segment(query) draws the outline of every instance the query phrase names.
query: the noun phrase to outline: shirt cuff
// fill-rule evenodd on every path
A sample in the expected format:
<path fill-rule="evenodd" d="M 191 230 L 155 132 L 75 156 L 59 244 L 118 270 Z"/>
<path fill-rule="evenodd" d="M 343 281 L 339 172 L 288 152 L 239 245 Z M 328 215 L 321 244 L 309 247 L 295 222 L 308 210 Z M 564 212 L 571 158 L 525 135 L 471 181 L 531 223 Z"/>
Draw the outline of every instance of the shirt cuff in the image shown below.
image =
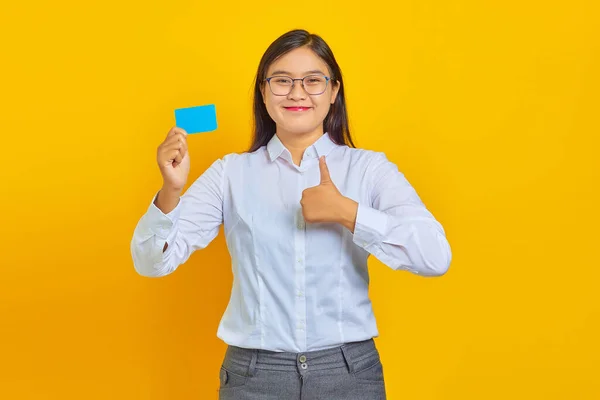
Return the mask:
<path fill-rule="evenodd" d="M 167 240 L 175 225 L 178 222 L 181 210 L 181 196 L 176 207 L 172 211 L 167 214 L 165 214 L 154 204 L 158 194 L 157 192 L 152 200 L 145 216 L 144 224 L 150 232 L 163 240 Z"/>
<path fill-rule="evenodd" d="M 353 239 L 354 243 L 365 249 L 381 242 L 387 230 L 388 222 L 388 216 L 383 212 L 360 203 L 359 202 Z"/>

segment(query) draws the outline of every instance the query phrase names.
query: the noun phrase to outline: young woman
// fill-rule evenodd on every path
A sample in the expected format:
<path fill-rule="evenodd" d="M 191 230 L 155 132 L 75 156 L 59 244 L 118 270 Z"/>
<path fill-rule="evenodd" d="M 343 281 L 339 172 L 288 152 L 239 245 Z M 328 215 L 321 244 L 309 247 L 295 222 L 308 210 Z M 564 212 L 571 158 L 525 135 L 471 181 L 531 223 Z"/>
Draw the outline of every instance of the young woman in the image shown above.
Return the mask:
<path fill-rule="evenodd" d="M 158 149 L 157 159 L 164 183 L 137 225 L 130 245 L 135 268 L 140 275 L 155 277 L 170 274 L 196 250 L 205 248 L 216 236 L 222 223 L 232 262 L 233 283 L 230 301 L 218 328 L 217 336 L 229 345 L 220 370 L 220 399 L 280 399 L 386 399 L 383 369 L 373 338 L 379 336 L 368 292 L 367 258 L 371 254 L 391 268 L 425 276 L 440 276 L 448 270 L 452 254 L 443 229 L 399 170 L 383 153 L 354 148 L 349 131 L 342 74 L 331 50 L 321 37 L 302 30 L 293 30 L 276 39 L 264 53 L 257 70 L 254 100 L 254 139 L 248 153 L 229 154 L 216 161 L 182 194 L 191 164 L 184 131 L 174 126 Z"/>

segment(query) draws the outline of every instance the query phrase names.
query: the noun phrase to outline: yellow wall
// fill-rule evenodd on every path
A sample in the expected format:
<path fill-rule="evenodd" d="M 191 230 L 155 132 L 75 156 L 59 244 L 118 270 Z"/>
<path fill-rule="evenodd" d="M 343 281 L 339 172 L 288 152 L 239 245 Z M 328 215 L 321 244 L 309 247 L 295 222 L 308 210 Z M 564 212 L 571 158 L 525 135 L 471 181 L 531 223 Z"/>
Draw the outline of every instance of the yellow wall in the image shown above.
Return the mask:
<path fill-rule="evenodd" d="M 382 150 L 398 165 L 445 227 L 455 255 L 449 273 L 442 278 L 428 279 L 392 271 L 372 258 L 372 296 L 381 334 L 378 340 L 391 399 L 600 399 L 599 210 L 599 122 L 599 11 L 595 1 L 466 1 L 368 2 L 367 10 L 344 1 L 280 2 L 122 1 L 14 2 L 0 6 L 1 59 L 1 167 L 2 244 L 0 288 L 0 399 L 216 399 L 219 368 L 225 347 L 214 335 L 228 299 L 231 280 L 228 256 L 222 234 L 205 250 L 197 253 L 173 275 L 155 280 L 136 275 L 128 250 L 132 231 L 161 183 L 154 152 L 173 123 L 173 108 L 212 103 L 218 106 L 219 130 L 189 138 L 193 180 L 220 155 L 244 150 L 249 143 L 251 84 L 259 59 L 270 42 L 287 30 L 301 26 L 321 34 L 331 45 L 345 73 L 352 130 L 360 147 Z"/>

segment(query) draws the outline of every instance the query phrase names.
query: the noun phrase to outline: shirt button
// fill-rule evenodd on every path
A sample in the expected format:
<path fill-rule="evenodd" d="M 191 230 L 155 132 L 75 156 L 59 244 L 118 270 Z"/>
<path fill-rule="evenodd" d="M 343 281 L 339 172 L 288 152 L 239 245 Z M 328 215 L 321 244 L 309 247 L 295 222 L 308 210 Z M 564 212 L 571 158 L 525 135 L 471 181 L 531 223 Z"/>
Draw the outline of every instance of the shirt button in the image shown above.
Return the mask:
<path fill-rule="evenodd" d="M 300 258 L 298 258 L 297 261 L 298 263 L 302 263 L 302 259 Z"/>
<path fill-rule="evenodd" d="M 299 359 L 299 360 L 301 363 L 305 363 L 306 361 L 306 357 L 305 355 L 301 355 Z"/>
<path fill-rule="evenodd" d="M 304 229 L 305 223 L 304 225 L 304 221 L 300 220 L 297 225 L 299 229 Z"/>
<path fill-rule="evenodd" d="M 302 297 L 303 296 L 303 292 L 302 291 L 298 291 L 297 294 L 298 297 Z"/>

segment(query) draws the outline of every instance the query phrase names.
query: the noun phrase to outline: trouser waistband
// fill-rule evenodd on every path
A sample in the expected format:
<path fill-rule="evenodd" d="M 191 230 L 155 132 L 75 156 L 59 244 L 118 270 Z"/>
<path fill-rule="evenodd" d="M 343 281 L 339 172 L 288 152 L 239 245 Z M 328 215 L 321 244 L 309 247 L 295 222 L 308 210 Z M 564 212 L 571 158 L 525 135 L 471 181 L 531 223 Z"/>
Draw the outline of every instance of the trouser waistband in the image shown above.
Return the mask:
<path fill-rule="evenodd" d="M 307 369 L 314 370 L 344 367 L 353 373 L 353 367 L 362 360 L 379 355 L 373 339 L 369 339 L 364 341 L 347 343 L 341 346 L 328 349 L 298 353 L 292 352 L 279 352 L 257 349 L 250 349 L 233 346 L 228 346 L 222 366 L 235 373 L 246 376 L 252 376 L 256 369 L 280 371 L 290 371 L 297 370 L 301 373 Z"/>

